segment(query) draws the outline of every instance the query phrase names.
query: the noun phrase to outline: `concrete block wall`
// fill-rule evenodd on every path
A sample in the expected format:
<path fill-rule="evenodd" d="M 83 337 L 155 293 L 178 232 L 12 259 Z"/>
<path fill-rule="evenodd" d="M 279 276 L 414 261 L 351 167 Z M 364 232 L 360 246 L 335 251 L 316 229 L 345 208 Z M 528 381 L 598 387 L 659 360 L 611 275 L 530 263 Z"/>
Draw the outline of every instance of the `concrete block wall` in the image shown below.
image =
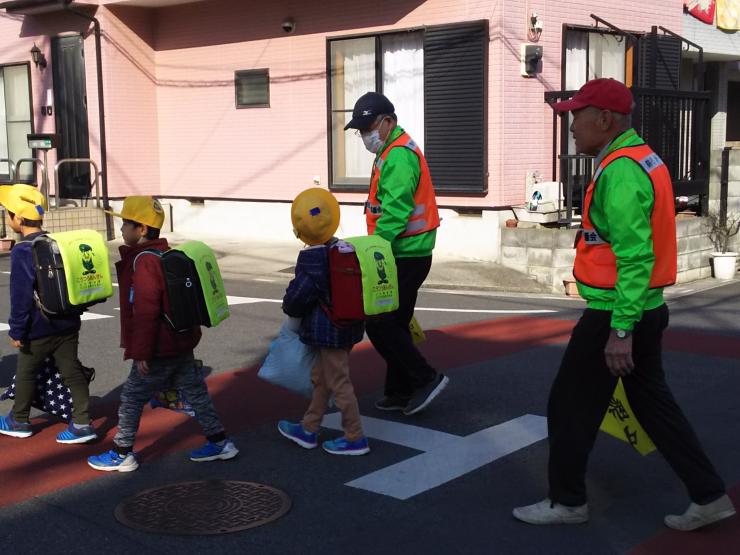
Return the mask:
<path fill-rule="evenodd" d="M 727 205 L 728 215 L 734 214 L 740 216 L 740 148 L 735 148 L 730 151 L 729 157 L 728 180 L 728 201 Z M 720 198 L 721 158 L 722 153 L 722 149 L 716 149 L 711 152 L 710 166 L 709 205 L 710 212 L 715 212 L 719 210 Z"/>
<path fill-rule="evenodd" d="M 501 233 L 501 249 L 499 262 L 503 265 L 533 277 L 538 282 L 551 287 L 553 291 L 563 292 L 563 280 L 572 280 L 572 270 L 575 253 L 573 246 L 576 230 L 540 228 L 502 228 Z"/>
<path fill-rule="evenodd" d="M 502 228 L 501 233 L 501 251 L 499 263 L 532 277 L 538 282 L 551 287 L 554 292 L 563 293 L 563 280 L 572 280 L 572 269 L 575 256 L 574 241 L 577 230 L 572 229 L 522 228 Z M 678 248 L 677 275 L 677 283 L 684 283 L 712 277 L 711 254 L 714 249 L 707 232 L 706 219 L 702 218 L 679 219 L 676 223 Z M 734 250 L 740 250 L 740 236 L 736 236 L 734 242 Z"/>
<path fill-rule="evenodd" d="M 69 208 L 50 209 L 46 214 L 44 221 L 44 229 L 49 232 L 58 232 L 75 230 L 80 229 L 93 229 L 106 236 L 106 226 L 105 213 L 100 209 L 93 207 L 67 207 Z"/>
<path fill-rule="evenodd" d="M 676 223 L 678 253 L 677 268 L 677 283 L 685 283 L 711 277 L 710 253 L 715 251 L 707 233 L 706 222 L 705 218 L 689 218 L 684 220 L 679 219 Z"/>

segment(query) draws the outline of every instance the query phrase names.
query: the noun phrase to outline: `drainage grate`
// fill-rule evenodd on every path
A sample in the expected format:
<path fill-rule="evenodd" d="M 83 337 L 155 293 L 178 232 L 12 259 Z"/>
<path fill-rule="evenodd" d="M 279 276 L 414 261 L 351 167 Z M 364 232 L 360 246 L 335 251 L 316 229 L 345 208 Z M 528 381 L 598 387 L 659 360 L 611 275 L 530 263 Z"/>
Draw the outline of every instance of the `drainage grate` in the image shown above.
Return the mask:
<path fill-rule="evenodd" d="M 115 517 L 121 523 L 132 528 L 152 533 L 178 535 L 213 535 L 235 532 L 259 526 L 278 519 L 290 510 L 291 504 L 289 497 L 283 492 L 270 486 L 249 482 L 235 481 L 209 480 L 207 481 L 185 482 L 146 490 L 124 501 L 115 508 Z"/>

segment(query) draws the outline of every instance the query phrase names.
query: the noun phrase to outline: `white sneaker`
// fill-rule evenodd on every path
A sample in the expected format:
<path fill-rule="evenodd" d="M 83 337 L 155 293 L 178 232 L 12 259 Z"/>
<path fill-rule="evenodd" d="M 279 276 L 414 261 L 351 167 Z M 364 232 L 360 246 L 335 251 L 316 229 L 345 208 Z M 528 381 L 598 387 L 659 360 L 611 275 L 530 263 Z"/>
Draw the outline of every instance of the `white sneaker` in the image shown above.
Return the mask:
<path fill-rule="evenodd" d="M 539 525 L 548 524 L 578 524 L 587 522 L 589 518 L 588 506 L 585 504 L 573 507 L 563 505 L 552 501 L 548 498 L 537 503 L 527 506 L 515 508 L 512 513 L 514 517 L 526 523 Z"/>
<path fill-rule="evenodd" d="M 670 528 L 682 531 L 691 531 L 733 516 L 737 513 L 731 500 L 728 495 L 723 495 L 722 497 L 708 504 L 700 505 L 692 502 L 686 511 L 681 515 L 667 515 L 664 519 L 664 523 Z"/>

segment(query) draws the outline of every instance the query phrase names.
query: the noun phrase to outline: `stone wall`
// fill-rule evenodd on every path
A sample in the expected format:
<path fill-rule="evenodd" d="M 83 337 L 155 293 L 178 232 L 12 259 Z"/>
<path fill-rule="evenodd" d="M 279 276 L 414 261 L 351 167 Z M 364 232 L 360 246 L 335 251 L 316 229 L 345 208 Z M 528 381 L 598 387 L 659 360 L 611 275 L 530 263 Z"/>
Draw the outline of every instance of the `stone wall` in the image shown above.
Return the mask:
<path fill-rule="evenodd" d="M 552 288 L 553 292 L 562 293 L 564 289 L 563 280 L 573 280 L 572 270 L 575 253 L 573 246 L 577 229 L 522 228 L 502 228 L 501 239 L 502 243 L 500 263 L 534 278 L 538 282 Z M 684 219 L 678 219 L 676 223 L 678 244 L 677 283 L 684 283 L 707 278 L 712 276 L 710 256 L 714 249 L 707 233 L 706 219 L 692 217 Z M 740 249 L 740 236 L 735 236 L 735 250 Z"/>

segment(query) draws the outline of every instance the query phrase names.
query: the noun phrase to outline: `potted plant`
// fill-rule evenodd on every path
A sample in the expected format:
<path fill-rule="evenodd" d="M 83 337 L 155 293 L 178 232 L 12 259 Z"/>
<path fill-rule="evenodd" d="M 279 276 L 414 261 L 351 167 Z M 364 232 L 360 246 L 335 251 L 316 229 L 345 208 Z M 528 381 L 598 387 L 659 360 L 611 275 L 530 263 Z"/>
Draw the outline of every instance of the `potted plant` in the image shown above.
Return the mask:
<path fill-rule="evenodd" d="M 714 246 L 715 250 L 712 254 L 714 270 L 714 277 L 718 279 L 725 280 L 733 279 L 736 272 L 736 266 L 738 253 L 728 250 L 731 238 L 738 234 L 740 230 L 740 214 L 728 215 L 723 223 L 717 213 L 711 213 L 707 219 L 708 234 Z"/>

